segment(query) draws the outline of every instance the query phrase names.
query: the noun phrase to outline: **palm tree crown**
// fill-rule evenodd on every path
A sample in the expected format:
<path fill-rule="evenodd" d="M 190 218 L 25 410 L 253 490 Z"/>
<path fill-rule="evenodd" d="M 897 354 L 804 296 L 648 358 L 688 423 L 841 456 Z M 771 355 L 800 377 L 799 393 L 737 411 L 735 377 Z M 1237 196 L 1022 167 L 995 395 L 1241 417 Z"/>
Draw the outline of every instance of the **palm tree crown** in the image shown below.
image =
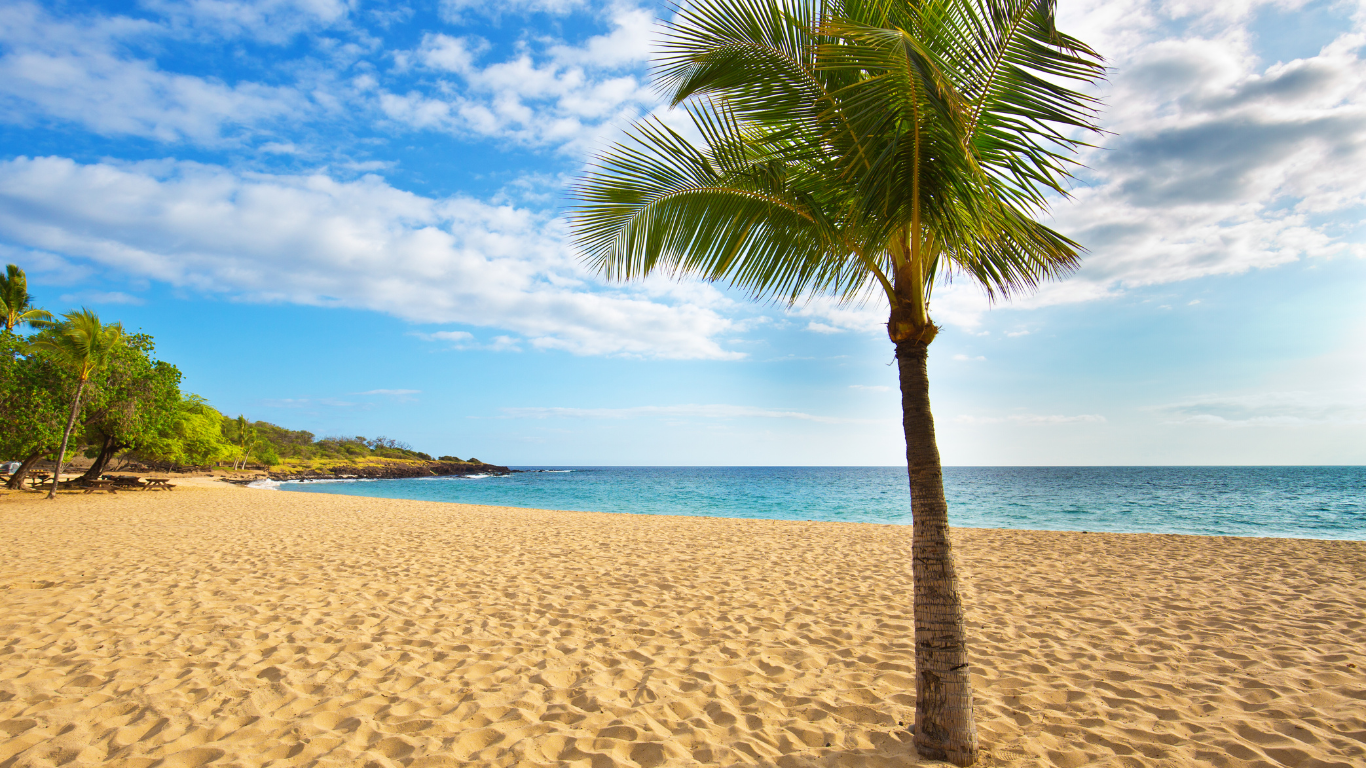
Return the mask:
<path fill-rule="evenodd" d="M 1057 79 L 1095 80 L 1103 72 L 1097 55 L 1052 27 L 1052 2 L 972 0 L 917 2 L 885 0 L 701 0 L 682 9 L 667 30 L 657 73 L 673 104 L 686 103 L 700 146 L 658 120 L 638 123 L 625 141 L 604 154 L 576 190 L 573 233 L 591 263 L 609 277 L 628 279 L 658 271 L 728 282 L 761 297 L 792 303 L 820 293 L 856 301 L 881 288 L 892 308 L 911 313 L 911 321 L 927 326 L 928 297 L 936 279 L 965 273 L 994 295 L 1006 296 L 1075 269 L 1079 246 L 1034 220 L 1052 194 L 1066 195 L 1071 151 L 1081 144 L 1066 131 L 1092 128 L 1092 99 L 1056 84 Z"/>
<path fill-rule="evenodd" d="M 113 352 L 123 342 L 123 329 L 119 323 L 104 325 L 93 311 L 83 308 L 65 314 L 61 322 L 53 324 L 43 333 L 31 339 L 29 343 L 30 350 L 47 356 L 76 373 L 79 382 L 87 382 L 94 372 L 107 365 Z"/>
<path fill-rule="evenodd" d="M 123 329 L 118 322 L 105 326 L 96 314 L 86 308 L 64 314 L 63 322 L 47 324 L 43 332 L 28 342 L 31 352 L 48 356 L 55 362 L 73 371 L 77 377 L 77 383 L 57 459 L 57 465 L 48 497 L 54 499 L 65 463 L 65 455 L 84 391 L 92 375 L 109 364 L 114 352 L 124 341 Z"/>
<path fill-rule="evenodd" d="M 3 323 L 5 330 L 12 332 L 16 326 L 24 323 L 37 327 L 54 319 L 48 311 L 32 307 L 32 297 L 27 291 L 26 275 L 17 265 L 9 264 L 6 270 L 6 274 L 0 277 L 0 315 L 3 315 Z"/>

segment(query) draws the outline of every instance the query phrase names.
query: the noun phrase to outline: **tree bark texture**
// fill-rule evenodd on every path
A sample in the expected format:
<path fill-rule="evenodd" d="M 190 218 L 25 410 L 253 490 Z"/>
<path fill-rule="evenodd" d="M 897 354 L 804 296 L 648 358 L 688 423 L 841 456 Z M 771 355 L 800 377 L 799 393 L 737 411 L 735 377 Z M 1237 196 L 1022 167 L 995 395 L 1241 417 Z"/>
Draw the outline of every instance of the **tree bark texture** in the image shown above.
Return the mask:
<path fill-rule="evenodd" d="M 959 766 L 972 765 L 978 758 L 978 740 L 975 724 L 963 609 L 950 539 L 941 465 L 930 407 L 927 370 L 927 344 L 917 339 L 898 342 L 895 346 L 899 370 L 913 521 L 913 565 L 916 665 L 916 713 L 914 743 L 921 757 L 944 760 Z"/>
<path fill-rule="evenodd" d="M 86 481 L 98 479 L 103 473 L 111 458 L 119 451 L 125 447 L 113 437 L 105 437 L 101 447 L 100 453 L 87 471 L 81 478 Z"/>
<path fill-rule="evenodd" d="M 83 379 L 79 381 L 59 451 L 51 486 L 47 499 L 54 499 L 58 487 L 60 476 L 65 464 L 65 455 L 69 439 L 79 407 L 86 381 Z"/>
<path fill-rule="evenodd" d="M 36 451 L 24 459 L 19 467 L 11 476 L 6 484 L 6 488 L 12 490 L 22 490 L 23 483 L 32 467 L 43 455 L 43 451 Z"/>

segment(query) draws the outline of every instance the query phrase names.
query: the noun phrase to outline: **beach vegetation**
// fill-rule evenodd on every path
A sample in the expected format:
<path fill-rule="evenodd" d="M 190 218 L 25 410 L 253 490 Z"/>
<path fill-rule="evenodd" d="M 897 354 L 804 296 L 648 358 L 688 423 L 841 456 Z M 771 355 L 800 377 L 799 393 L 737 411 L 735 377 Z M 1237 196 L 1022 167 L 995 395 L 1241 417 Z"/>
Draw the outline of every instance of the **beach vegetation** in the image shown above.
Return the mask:
<path fill-rule="evenodd" d="M 940 330 L 929 315 L 933 288 L 953 278 L 971 280 L 995 301 L 1069 274 L 1079 263 L 1080 245 L 1038 222 L 1053 198 L 1066 196 L 1076 153 L 1087 133 L 1097 131 L 1094 100 L 1080 90 L 1104 76 L 1101 56 L 1055 27 L 1053 0 L 692 0 L 666 24 L 655 72 L 658 84 L 690 124 L 686 134 L 657 117 L 641 120 L 600 156 L 575 188 L 570 230 L 586 262 L 611 280 L 638 280 L 654 273 L 726 283 L 761 299 L 790 307 L 822 295 L 844 303 L 885 302 L 899 372 L 913 520 L 916 693 L 915 745 L 921 756 L 969 766 L 979 758 L 963 610 L 948 528 L 947 505 L 928 392 L 927 351 Z"/>
<path fill-rule="evenodd" d="M 4 330 L 12 333 L 19 325 L 28 325 L 37 327 L 55 320 L 50 313 L 32 304 L 33 296 L 27 292 L 26 273 L 15 264 L 8 264 L 4 275 L 0 275 L 0 321 L 3 325 Z"/>
<path fill-rule="evenodd" d="M 113 458 L 124 452 L 150 454 L 159 446 L 166 445 L 165 436 L 171 433 L 181 409 L 180 372 L 173 364 L 152 358 L 155 346 L 151 336 L 140 333 L 128 335 L 111 353 L 107 365 L 91 380 L 89 402 L 81 423 L 82 440 L 88 447 L 85 455 L 93 460 L 82 480 L 98 479 Z"/>
<path fill-rule="evenodd" d="M 18 460 L 21 467 L 8 478 L 6 487 L 19 490 L 32 466 L 47 458 L 64 468 L 67 454 L 82 453 L 92 462 L 81 479 L 95 480 L 112 467 L 145 466 L 166 469 L 215 466 L 226 462 L 234 472 L 253 466 L 281 467 L 289 471 L 336 471 L 339 465 L 366 467 L 434 461 L 432 456 L 392 437 L 325 437 L 317 440 L 312 432 L 284 428 L 268 422 L 226 417 L 201 397 L 180 391 L 182 374 L 174 364 L 154 358 L 155 342 L 147 333 L 125 334 L 118 324 L 105 325 L 88 309 L 67 313 L 60 322 L 33 305 L 22 270 L 12 264 L 0 282 L 6 320 L 0 331 L 0 458 Z M 38 331 L 26 339 L 14 332 L 22 324 Z M 452 456 L 442 461 L 461 462 Z"/>
<path fill-rule="evenodd" d="M 223 428 L 226 418 L 198 395 L 189 394 L 181 396 L 172 416 L 161 431 L 153 438 L 129 453 L 129 457 L 144 463 L 155 463 L 173 466 L 208 466 L 234 458 L 235 446 L 225 438 Z"/>
<path fill-rule="evenodd" d="M 104 325 L 94 311 L 83 309 L 65 313 L 62 321 L 48 325 L 28 342 L 29 349 L 38 355 L 46 357 L 59 366 L 72 372 L 76 378 L 76 384 L 57 455 L 56 466 L 48 496 L 52 500 L 59 486 L 60 476 L 65 464 L 67 447 L 86 388 L 93 376 L 108 366 L 116 351 L 125 342 L 122 325 L 115 323 Z"/>
<path fill-rule="evenodd" d="M 20 461 L 20 467 L 7 479 L 6 488 L 19 489 L 34 464 L 56 450 L 61 440 L 69 395 L 74 389 L 74 377 L 69 370 L 56 364 L 49 358 L 30 354 L 27 342 L 8 330 L 0 329 L 0 456 Z"/>

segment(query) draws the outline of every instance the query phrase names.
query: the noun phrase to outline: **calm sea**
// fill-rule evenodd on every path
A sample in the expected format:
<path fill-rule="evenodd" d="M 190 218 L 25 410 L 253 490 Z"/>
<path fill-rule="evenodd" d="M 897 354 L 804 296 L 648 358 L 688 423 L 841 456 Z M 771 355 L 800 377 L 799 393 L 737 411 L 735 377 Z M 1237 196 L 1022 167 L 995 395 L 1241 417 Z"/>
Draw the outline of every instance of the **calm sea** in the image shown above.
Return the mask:
<path fill-rule="evenodd" d="M 1046 530 L 1136 532 L 1366 540 L 1366 467 L 949 467 L 944 470 L 951 522 L 954 526 Z M 270 484 L 280 490 L 552 509 L 652 514 L 910 524 L 906 470 L 895 467 L 521 467 L 527 471 L 504 477 L 446 478 Z"/>

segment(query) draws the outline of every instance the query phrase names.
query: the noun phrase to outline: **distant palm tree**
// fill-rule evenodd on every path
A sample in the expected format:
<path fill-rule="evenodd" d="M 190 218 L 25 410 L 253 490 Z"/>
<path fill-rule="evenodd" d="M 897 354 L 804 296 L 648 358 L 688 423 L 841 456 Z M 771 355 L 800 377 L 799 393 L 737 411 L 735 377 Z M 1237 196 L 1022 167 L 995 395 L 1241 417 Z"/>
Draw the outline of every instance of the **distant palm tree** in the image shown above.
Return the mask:
<path fill-rule="evenodd" d="M 63 321 L 54 324 L 29 342 L 30 349 L 37 354 L 42 354 L 77 374 L 77 385 L 58 454 L 57 467 L 48 497 L 54 499 L 61 473 L 64 468 L 65 454 L 84 391 L 92 375 L 108 365 L 113 351 L 123 343 L 123 331 L 120 324 L 103 325 L 95 313 L 85 308 L 66 313 Z"/>
<path fill-rule="evenodd" d="M 889 305 L 888 332 L 898 358 L 912 510 L 917 684 L 915 742 L 920 755 L 970 766 L 978 755 L 961 598 L 948 533 L 947 506 L 928 393 L 927 351 L 938 331 L 928 312 L 933 285 L 956 274 L 980 284 L 991 297 L 1007 296 L 1072 271 L 1080 246 L 1037 222 L 1052 195 L 1065 195 L 1078 133 L 1094 130 L 1094 101 L 1059 81 L 1093 82 L 1104 74 L 1099 55 L 1054 28 L 1054 0 L 692 0 L 667 25 L 656 73 L 675 106 L 690 99 L 687 109 L 700 145 L 656 119 L 643 121 L 598 161 L 576 188 L 571 232 L 589 262 L 611 279 L 635 279 L 657 271 L 732 284 L 759 298 L 794 304 L 820 294 L 855 303 L 881 293 Z"/>
<path fill-rule="evenodd" d="M 7 266 L 5 276 L 0 276 L 0 312 L 3 316 L 4 329 L 11 332 L 20 324 L 38 325 L 45 322 L 51 322 L 54 318 L 49 312 L 31 306 L 32 296 L 27 292 L 26 275 L 17 265 L 11 264 Z"/>

